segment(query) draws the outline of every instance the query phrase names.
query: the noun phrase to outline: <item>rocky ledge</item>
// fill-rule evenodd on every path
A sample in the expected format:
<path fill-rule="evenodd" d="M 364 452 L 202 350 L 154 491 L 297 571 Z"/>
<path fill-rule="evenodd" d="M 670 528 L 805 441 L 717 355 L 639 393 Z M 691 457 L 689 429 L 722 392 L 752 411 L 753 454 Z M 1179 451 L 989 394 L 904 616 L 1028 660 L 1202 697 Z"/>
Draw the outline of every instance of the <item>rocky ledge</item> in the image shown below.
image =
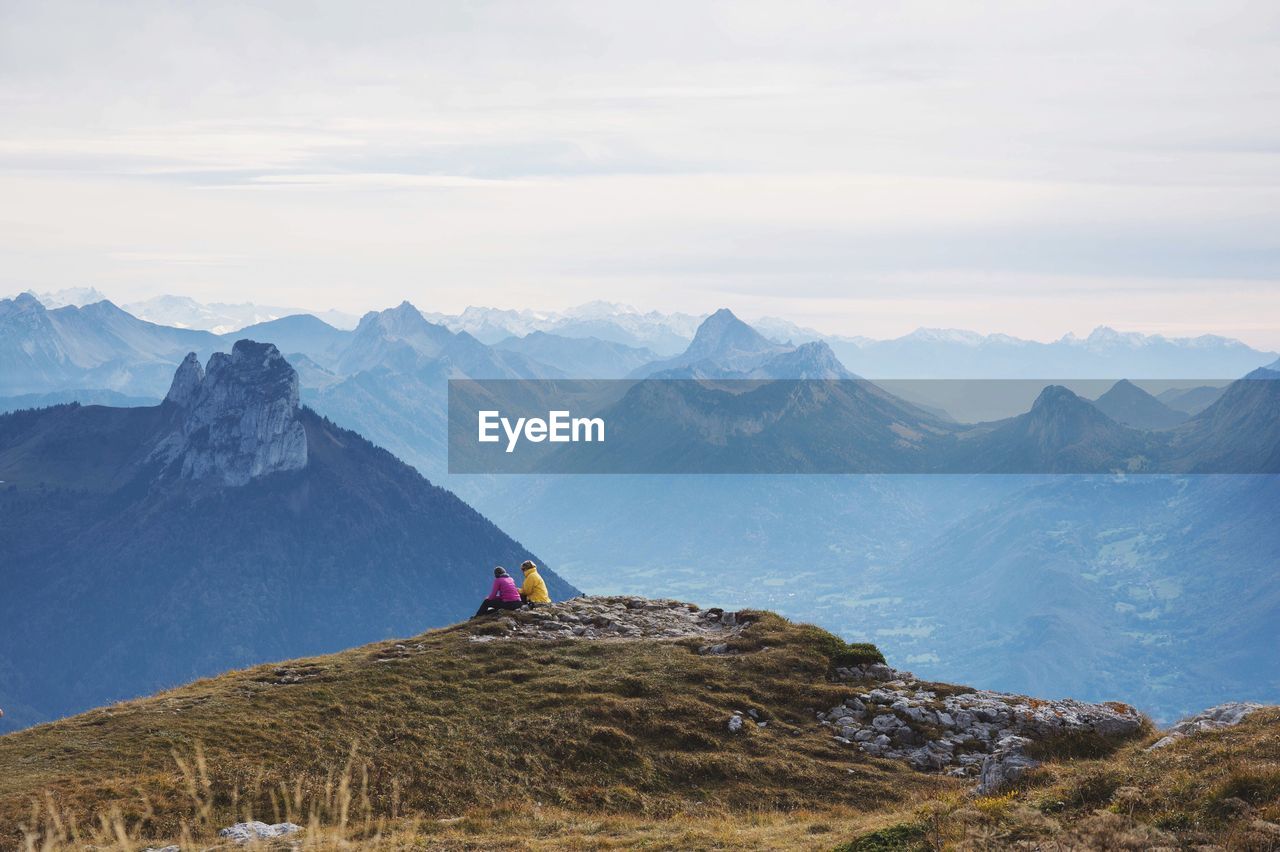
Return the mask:
<path fill-rule="evenodd" d="M 485 624 L 486 633 L 473 636 L 471 641 L 484 642 L 506 638 L 603 640 L 640 638 L 666 640 L 675 640 L 693 637 L 705 638 L 708 644 L 701 648 L 702 653 L 713 654 L 730 653 L 726 640 L 740 632 L 750 622 L 736 613 L 717 608 L 702 609 L 695 605 L 673 600 L 623 596 L 581 596 L 564 602 L 524 608 L 514 613 L 496 613 L 473 620 Z"/>

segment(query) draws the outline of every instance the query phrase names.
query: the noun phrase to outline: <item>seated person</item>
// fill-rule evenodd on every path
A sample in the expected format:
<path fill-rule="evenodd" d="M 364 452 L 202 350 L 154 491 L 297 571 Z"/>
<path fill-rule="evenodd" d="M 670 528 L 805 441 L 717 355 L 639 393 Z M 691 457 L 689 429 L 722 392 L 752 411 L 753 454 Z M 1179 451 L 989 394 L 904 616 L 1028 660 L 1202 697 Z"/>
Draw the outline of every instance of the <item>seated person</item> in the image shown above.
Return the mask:
<path fill-rule="evenodd" d="M 520 591 L 504 568 L 499 566 L 494 569 L 494 579 L 489 595 L 483 602 L 474 617 L 478 617 L 496 610 L 514 610 L 520 608 L 523 604 Z"/>
<path fill-rule="evenodd" d="M 538 604 L 551 603 L 551 599 L 545 582 L 537 572 L 537 566 L 531 561 L 524 561 L 521 566 L 524 576 L 523 584 L 520 590 L 522 599 L 530 604 Z"/>

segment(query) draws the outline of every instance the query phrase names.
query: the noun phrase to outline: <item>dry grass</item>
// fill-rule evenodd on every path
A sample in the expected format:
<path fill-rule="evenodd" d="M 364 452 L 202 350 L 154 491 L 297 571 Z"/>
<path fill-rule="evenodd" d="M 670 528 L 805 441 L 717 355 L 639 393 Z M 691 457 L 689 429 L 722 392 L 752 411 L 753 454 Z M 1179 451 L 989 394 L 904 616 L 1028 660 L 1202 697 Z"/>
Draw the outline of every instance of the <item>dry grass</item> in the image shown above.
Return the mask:
<path fill-rule="evenodd" d="M 1105 757 L 1053 760 L 1031 774 L 1021 788 L 997 797 L 981 798 L 952 794 L 937 795 L 921 804 L 913 818 L 897 825 L 901 835 L 913 837 L 915 845 L 885 846 L 851 844 L 845 848 L 858 852 L 893 848 L 962 849 L 1108 850 L 1174 849 L 1203 847 L 1248 850 L 1280 850 L 1280 707 L 1257 712 L 1238 727 L 1192 737 L 1155 752 L 1144 751 L 1154 736 L 1126 745 Z"/>
<path fill-rule="evenodd" d="M 825 677 L 831 661 L 812 631 L 765 613 L 735 644 L 739 654 L 721 657 L 697 655 L 697 642 L 629 641 L 474 641 L 467 625 L 325 657 L 245 670 L 0 738 L 0 825 L 12 828 L 0 840 L 9 849 L 31 836 L 105 833 L 119 824 L 131 839 L 194 836 L 250 816 L 272 823 L 292 815 L 299 823 L 348 824 L 344 831 L 367 837 L 410 815 L 424 821 L 539 806 L 565 813 L 637 818 L 660 825 L 695 812 L 775 814 L 842 808 L 867 813 L 958 782 L 913 772 L 896 762 L 872 760 L 836 744 L 813 723 L 813 709 L 833 705 L 849 692 Z M 769 725 L 731 736 L 724 725 L 731 711 L 755 709 Z"/>
<path fill-rule="evenodd" d="M 213 845 L 217 828 L 250 818 L 303 824 L 299 841 L 307 848 L 462 849 L 894 849 L 1142 849 L 1212 843 L 1235 849 L 1280 849 L 1280 778 L 1280 710 L 1262 711 L 1237 728 L 1193 738 L 1155 753 L 1141 751 L 1151 738 L 1100 757 L 1090 749 L 1065 749 L 1017 790 L 1001 797 L 974 799 L 966 782 L 916 772 L 839 746 L 813 722 L 813 711 L 846 697 L 850 689 L 827 679 L 832 644 L 812 631 L 763 613 L 727 657 L 699 656 L 694 641 L 472 641 L 473 627 L 460 626 L 327 657 L 249 669 L 0 738 L 0 849 L 137 849 L 177 842 L 185 849 Z M 730 736 L 724 724 L 731 711 L 755 709 L 769 724 Z"/>

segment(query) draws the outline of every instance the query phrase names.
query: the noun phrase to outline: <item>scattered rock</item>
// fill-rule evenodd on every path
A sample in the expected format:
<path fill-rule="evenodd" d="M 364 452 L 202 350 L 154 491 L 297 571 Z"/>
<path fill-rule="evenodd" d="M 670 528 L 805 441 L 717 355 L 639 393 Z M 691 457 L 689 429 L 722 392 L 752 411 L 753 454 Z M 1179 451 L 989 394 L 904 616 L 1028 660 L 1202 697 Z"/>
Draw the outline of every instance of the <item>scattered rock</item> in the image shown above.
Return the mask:
<path fill-rule="evenodd" d="M 288 822 L 269 825 L 258 821 L 236 824 L 218 831 L 219 836 L 240 844 L 247 843 L 255 840 L 268 839 L 286 836 L 300 831 L 300 826 Z"/>
<path fill-rule="evenodd" d="M 594 640 L 626 638 L 677 640 L 690 637 L 713 640 L 699 648 L 699 653 L 706 655 L 725 655 L 735 653 L 723 639 L 738 635 L 751 621 L 739 613 L 715 608 L 702 611 L 675 600 L 656 600 L 627 596 L 581 596 L 567 601 L 520 610 L 513 614 L 489 616 L 484 623 L 505 627 L 506 636 L 471 636 L 472 641 L 491 641 L 495 638 L 508 639 L 571 639 Z"/>
<path fill-rule="evenodd" d="M 1169 729 L 1164 737 L 1148 748 L 1148 751 L 1165 747 L 1184 737 L 1204 731 L 1210 731 L 1237 725 L 1253 712 L 1261 708 L 1261 704 L 1249 702 L 1229 702 L 1208 709 L 1178 722 Z"/>
<path fill-rule="evenodd" d="M 744 721 L 742 715 L 738 713 L 734 713 L 728 720 L 727 725 L 728 731 L 732 734 L 736 734 L 741 732 L 744 725 Z"/>

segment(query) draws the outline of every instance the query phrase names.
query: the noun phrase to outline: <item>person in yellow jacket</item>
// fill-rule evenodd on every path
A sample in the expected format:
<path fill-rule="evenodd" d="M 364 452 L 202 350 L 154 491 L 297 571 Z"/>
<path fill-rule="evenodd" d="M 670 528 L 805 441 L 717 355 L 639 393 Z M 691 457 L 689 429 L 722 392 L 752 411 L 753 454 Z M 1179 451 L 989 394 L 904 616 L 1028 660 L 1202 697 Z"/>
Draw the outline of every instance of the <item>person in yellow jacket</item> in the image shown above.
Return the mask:
<path fill-rule="evenodd" d="M 551 603 L 551 599 L 545 582 L 537 572 L 537 566 L 531 561 L 524 561 L 521 566 L 524 576 L 523 584 L 520 590 L 522 598 L 529 604 L 538 604 Z"/>

